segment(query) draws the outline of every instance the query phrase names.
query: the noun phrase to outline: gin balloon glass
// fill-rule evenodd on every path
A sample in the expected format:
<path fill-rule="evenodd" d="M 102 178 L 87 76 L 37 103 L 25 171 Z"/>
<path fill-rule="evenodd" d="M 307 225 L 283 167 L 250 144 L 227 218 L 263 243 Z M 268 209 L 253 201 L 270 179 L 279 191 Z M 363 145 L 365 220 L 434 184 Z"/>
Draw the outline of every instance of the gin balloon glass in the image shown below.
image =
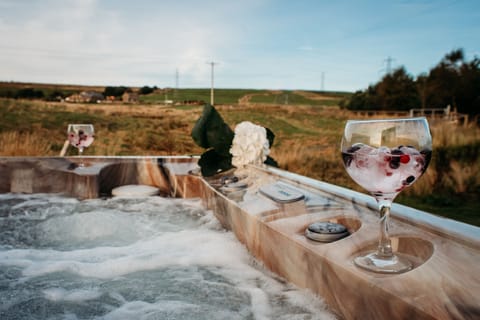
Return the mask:
<path fill-rule="evenodd" d="M 79 149 L 79 154 L 81 157 L 85 148 L 91 145 L 94 140 L 94 128 L 92 124 L 69 124 L 67 131 L 68 136 L 68 140 L 71 145 Z M 79 165 L 81 167 L 85 166 L 84 162 L 80 162 Z"/>
<path fill-rule="evenodd" d="M 388 232 L 388 222 L 391 205 L 395 197 L 404 189 L 412 185 L 425 171 L 430 161 L 432 152 L 432 140 L 427 120 L 423 117 L 412 118 L 377 120 L 347 120 L 341 145 L 342 157 L 346 171 L 354 181 L 368 191 L 376 200 L 379 206 L 380 218 L 380 230 L 378 246 L 376 251 L 355 258 L 354 262 L 357 266 L 371 271 L 383 273 L 400 273 L 412 269 L 412 262 L 406 257 L 397 253 L 393 253 L 391 242 Z"/>

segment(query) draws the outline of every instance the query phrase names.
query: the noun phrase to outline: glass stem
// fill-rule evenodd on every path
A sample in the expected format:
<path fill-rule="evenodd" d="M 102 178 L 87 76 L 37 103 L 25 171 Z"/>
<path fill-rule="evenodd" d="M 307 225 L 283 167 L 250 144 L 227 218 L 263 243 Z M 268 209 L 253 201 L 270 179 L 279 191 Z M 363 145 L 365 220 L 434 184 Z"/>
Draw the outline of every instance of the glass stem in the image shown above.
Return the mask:
<path fill-rule="evenodd" d="M 79 147 L 79 156 L 82 156 L 83 154 L 83 149 L 84 149 L 83 147 Z M 78 165 L 79 167 L 83 167 L 85 166 L 82 159 L 81 161 L 80 159 L 80 163 Z"/>
<path fill-rule="evenodd" d="M 385 258 L 392 257 L 393 253 L 392 249 L 391 242 L 388 232 L 388 221 L 390 214 L 390 205 L 380 205 L 380 220 L 379 224 L 380 228 L 380 234 L 378 247 L 377 251 L 377 255 Z"/>

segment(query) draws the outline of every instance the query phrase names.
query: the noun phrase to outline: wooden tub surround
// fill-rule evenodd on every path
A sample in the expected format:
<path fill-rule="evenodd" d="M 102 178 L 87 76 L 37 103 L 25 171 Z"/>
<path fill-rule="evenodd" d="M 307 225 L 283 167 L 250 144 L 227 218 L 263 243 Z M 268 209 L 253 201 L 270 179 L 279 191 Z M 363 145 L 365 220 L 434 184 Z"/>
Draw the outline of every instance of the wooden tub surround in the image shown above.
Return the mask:
<path fill-rule="evenodd" d="M 410 256 L 415 267 L 407 272 L 395 275 L 371 273 L 353 265 L 353 257 L 375 247 L 378 235 L 378 218 L 374 199 L 364 194 L 270 167 L 250 167 L 242 173 L 242 184 L 229 189 L 222 187 L 222 179 L 205 179 L 195 173 L 197 157 L 84 157 L 90 166 L 83 168 L 74 168 L 78 158 L 0 158 L 0 193 L 62 193 L 82 199 L 111 196 L 111 189 L 122 185 L 139 184 L 154 186 L 160 189 L 160 195 L 186 198 L 201 197 L 206 208 L 212 211 L 224 227 L 232 231 L 254 256 L 274 272 L 300 287 L 307 288 L 322 297 L 339 318 L 350 319 L 480 319 L 480 228 L 436 216 L 397 204 L 393 204 L 389 230 L 395 252 Z M 333 242 L 317 242 L 305 237 L 305 230 L 311 223 L 325 221 L 342 224 L 348 229 L 349 235 Z M 276 199 L 261 191 L 272 185 L 292 193 L 296 199 Z M 236 175 L 234 171 L 223 175 Z"/>

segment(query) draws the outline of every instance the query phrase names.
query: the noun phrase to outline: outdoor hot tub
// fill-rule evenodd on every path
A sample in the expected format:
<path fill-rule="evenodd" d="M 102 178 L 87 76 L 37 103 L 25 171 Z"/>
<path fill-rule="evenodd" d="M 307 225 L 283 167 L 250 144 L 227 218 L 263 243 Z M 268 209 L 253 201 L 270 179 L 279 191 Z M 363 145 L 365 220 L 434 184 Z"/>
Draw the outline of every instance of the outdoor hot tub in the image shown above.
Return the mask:
<path fill-rule="evenodd" d="M 354 257 L 376 246 L 378 223 L 374 198 L 353 191 L 274 168 L 250 166 L 236 177 L 234 172 L 207 179 L 197 174 L 197 157 L 85 157 L 88 167 L 76 167 L 78 157 L 0 158 L 0 194 L 61 194 L 78 199 L 111 199 L 113 190 L 119 187 L 132 185 L 152 186 L 158 189 L 159 197 L 201 199 L 202 206 L 213 213 L 224 228 L 231 230 L 250 253 L 276 274 L 299 287 L 308 289 L 325 300 L 330 310 L 341 319 L 480 319 L 480 274 L 477 269 L 480 264 L 480 228 L 446 219 L 400 205 L 393 205 L 390 233 L 394 250 L 410 257 L 414 264 L 412 270 L 399 274 L 378 274 L 360 269 L 353 264 Z M 316 222 L 340 223 L 348 230 L 348 234 L 331 242 L 315 241 L 305 236 L 308 226 Z"/>

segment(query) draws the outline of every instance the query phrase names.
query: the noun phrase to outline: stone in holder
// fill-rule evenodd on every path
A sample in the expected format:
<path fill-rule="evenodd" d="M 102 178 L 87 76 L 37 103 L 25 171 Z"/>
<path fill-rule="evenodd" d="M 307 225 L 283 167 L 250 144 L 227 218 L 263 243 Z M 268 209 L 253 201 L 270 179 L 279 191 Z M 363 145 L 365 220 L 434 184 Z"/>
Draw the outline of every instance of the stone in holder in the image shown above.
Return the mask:
<path fill-rule="evenodd" d="M 349 235 L 349 233 L 347 229 L 344 225 L 332 222 L 327 221 L 325 222 L 316 222 L 311 224 L 306 228 L 305 232 L 305 236 L 309 239 L 314 241 L 325 242 L 332 242 L 340 239 L 345 237 Z"/>

